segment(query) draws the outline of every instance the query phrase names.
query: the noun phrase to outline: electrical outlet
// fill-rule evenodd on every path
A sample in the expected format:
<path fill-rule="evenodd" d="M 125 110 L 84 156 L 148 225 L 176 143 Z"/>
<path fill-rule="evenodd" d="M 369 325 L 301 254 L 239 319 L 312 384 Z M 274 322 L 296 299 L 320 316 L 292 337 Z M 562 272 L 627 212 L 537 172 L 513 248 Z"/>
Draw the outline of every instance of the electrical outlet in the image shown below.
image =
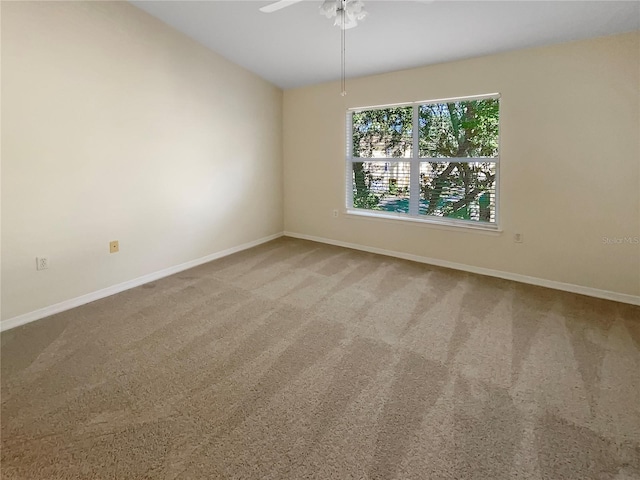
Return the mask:
<path fill-rule="evenodd" d="M 43 270 L 48 269 L 49 265 L 49 262 L 47 257 L 37 257 L 36 260 L 36 269 L 39 270 Z"/>
<path fill-rule="evenodd" d="M 109 245 L 110 251 L 110 253 L 115 253 L 119 252 L 119 241 L 115 240 L 117 241 L 111 241 Z"/>
<path fill-rule="evenodd" d="M 339 213 L 338 209 L 334 209 L 332 213 L 333 218 L 337 218 L 339 214 Z"/>
<path fill-rule="evenodd" d="M 519 233 L 515 233 L 513 238 L 515 243 L 523 243 L 523 234 Z"/>

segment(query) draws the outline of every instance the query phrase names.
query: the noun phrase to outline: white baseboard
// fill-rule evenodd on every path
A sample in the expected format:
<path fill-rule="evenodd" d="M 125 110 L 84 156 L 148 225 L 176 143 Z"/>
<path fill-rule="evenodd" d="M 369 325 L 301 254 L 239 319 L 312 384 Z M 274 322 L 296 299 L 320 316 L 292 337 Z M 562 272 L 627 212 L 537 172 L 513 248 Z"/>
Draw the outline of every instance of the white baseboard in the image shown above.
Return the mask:
<path fill-rule="evenodd" d="M 0 322 L 0 331 L 4 331 L 92 302 L 121 292 L 180 272 L 223 257 L 242 251 L 283 236 L 282 232 L 265 237 L 187 262 L 155 272 L 93 292 L 46 307 L 10 318 Z"/>
<path fill-rule="evenodd" d="M 513 273 L 479 267 L 389 250 L 325 238 L 285 231 L 215 253 L 115 285 L 40 309 L 10 318 L 0 322 L 0 331 L 4 331 L 65 311 L 183 271 L 200 265 L 253 247 L 280 237 L 285 236 L 319 242 L 418 262 L 453 269 L 510 280 L 584 295 L 636 305 L 640 305 L 640 296 L 637 296 L 555 281 Z"/>
<path fill-rule="evenodd" d="M 432 258 L 357 244 L 292 232 L 285 231 L 284 236 L 297 238 L 374 253 L 418 262 L 453 269 L 510 280 L 514 281 L 578 294 L 636 305 L 640 305 L 640 296 L 637 296 L 550 280 L 508 272 L 479 267 Z"/>

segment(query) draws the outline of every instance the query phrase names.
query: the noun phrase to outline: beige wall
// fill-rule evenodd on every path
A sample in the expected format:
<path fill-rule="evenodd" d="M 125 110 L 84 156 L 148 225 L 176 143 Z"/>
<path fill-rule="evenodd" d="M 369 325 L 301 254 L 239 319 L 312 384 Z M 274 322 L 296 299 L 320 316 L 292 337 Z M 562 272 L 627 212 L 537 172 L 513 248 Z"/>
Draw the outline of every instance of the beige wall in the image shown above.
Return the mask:
<path fill-rule="evenodd" d="M 3 320 L 249 242 L 282 231 L 282 91 L 228 61 L 125 2 L 2 2 L 2 316 Z M 50 270 L 36 272 L 35 256 L 49 256 Z M 120 254 L 108 254 L 109 240 L 120 240 Z"/>
<path fill-rule="evenodd" d="M 284 92 L 285 231 L 485 268 L 630 295 L 640 295 L 640 244 L 603 244 L 603 238 L 640 237 L 640 33 L 634 33 L 491 56 L 347 81 L 348 95 L 342 98 L 337 82 Z M 341 215 L 335 220 L 331 215 L 332 209 L 344 209 L 345 111 L 352 107 L 472 95 L 501 92 L 501 146 L 500 235 Z M 511 240 L 515 232 L 524 234 L 524 243 L 518 245 Z"/>

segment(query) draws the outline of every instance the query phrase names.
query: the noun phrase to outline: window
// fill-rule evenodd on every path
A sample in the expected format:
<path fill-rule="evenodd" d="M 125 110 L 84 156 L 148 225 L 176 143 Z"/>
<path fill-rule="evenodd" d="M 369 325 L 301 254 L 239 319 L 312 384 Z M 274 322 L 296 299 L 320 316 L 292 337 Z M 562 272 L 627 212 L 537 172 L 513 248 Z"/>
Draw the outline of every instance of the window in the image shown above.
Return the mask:
<path fill-rule="evenodd" d="M 486 228 L 497 228 L 497 206 L 499 162 L 499 95 L 441 100 L 351 110 L 347 117 L 347 206 L 350 213 L 362 213 L 450 224 L 482 226 Z"/>

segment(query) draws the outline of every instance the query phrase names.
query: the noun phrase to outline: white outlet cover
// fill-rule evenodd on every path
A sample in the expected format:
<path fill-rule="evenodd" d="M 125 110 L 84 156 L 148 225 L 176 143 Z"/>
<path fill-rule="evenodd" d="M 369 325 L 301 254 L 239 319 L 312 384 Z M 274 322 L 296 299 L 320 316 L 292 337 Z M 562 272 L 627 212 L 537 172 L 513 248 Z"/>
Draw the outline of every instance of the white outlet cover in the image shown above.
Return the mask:
<path fill-rule="evenodd" d="M 37 270 L 43 270 L 48 269 L 49 265 L 49 262 L 47 257 L 37 257 L 36 260 L 36 266 Z"/>

